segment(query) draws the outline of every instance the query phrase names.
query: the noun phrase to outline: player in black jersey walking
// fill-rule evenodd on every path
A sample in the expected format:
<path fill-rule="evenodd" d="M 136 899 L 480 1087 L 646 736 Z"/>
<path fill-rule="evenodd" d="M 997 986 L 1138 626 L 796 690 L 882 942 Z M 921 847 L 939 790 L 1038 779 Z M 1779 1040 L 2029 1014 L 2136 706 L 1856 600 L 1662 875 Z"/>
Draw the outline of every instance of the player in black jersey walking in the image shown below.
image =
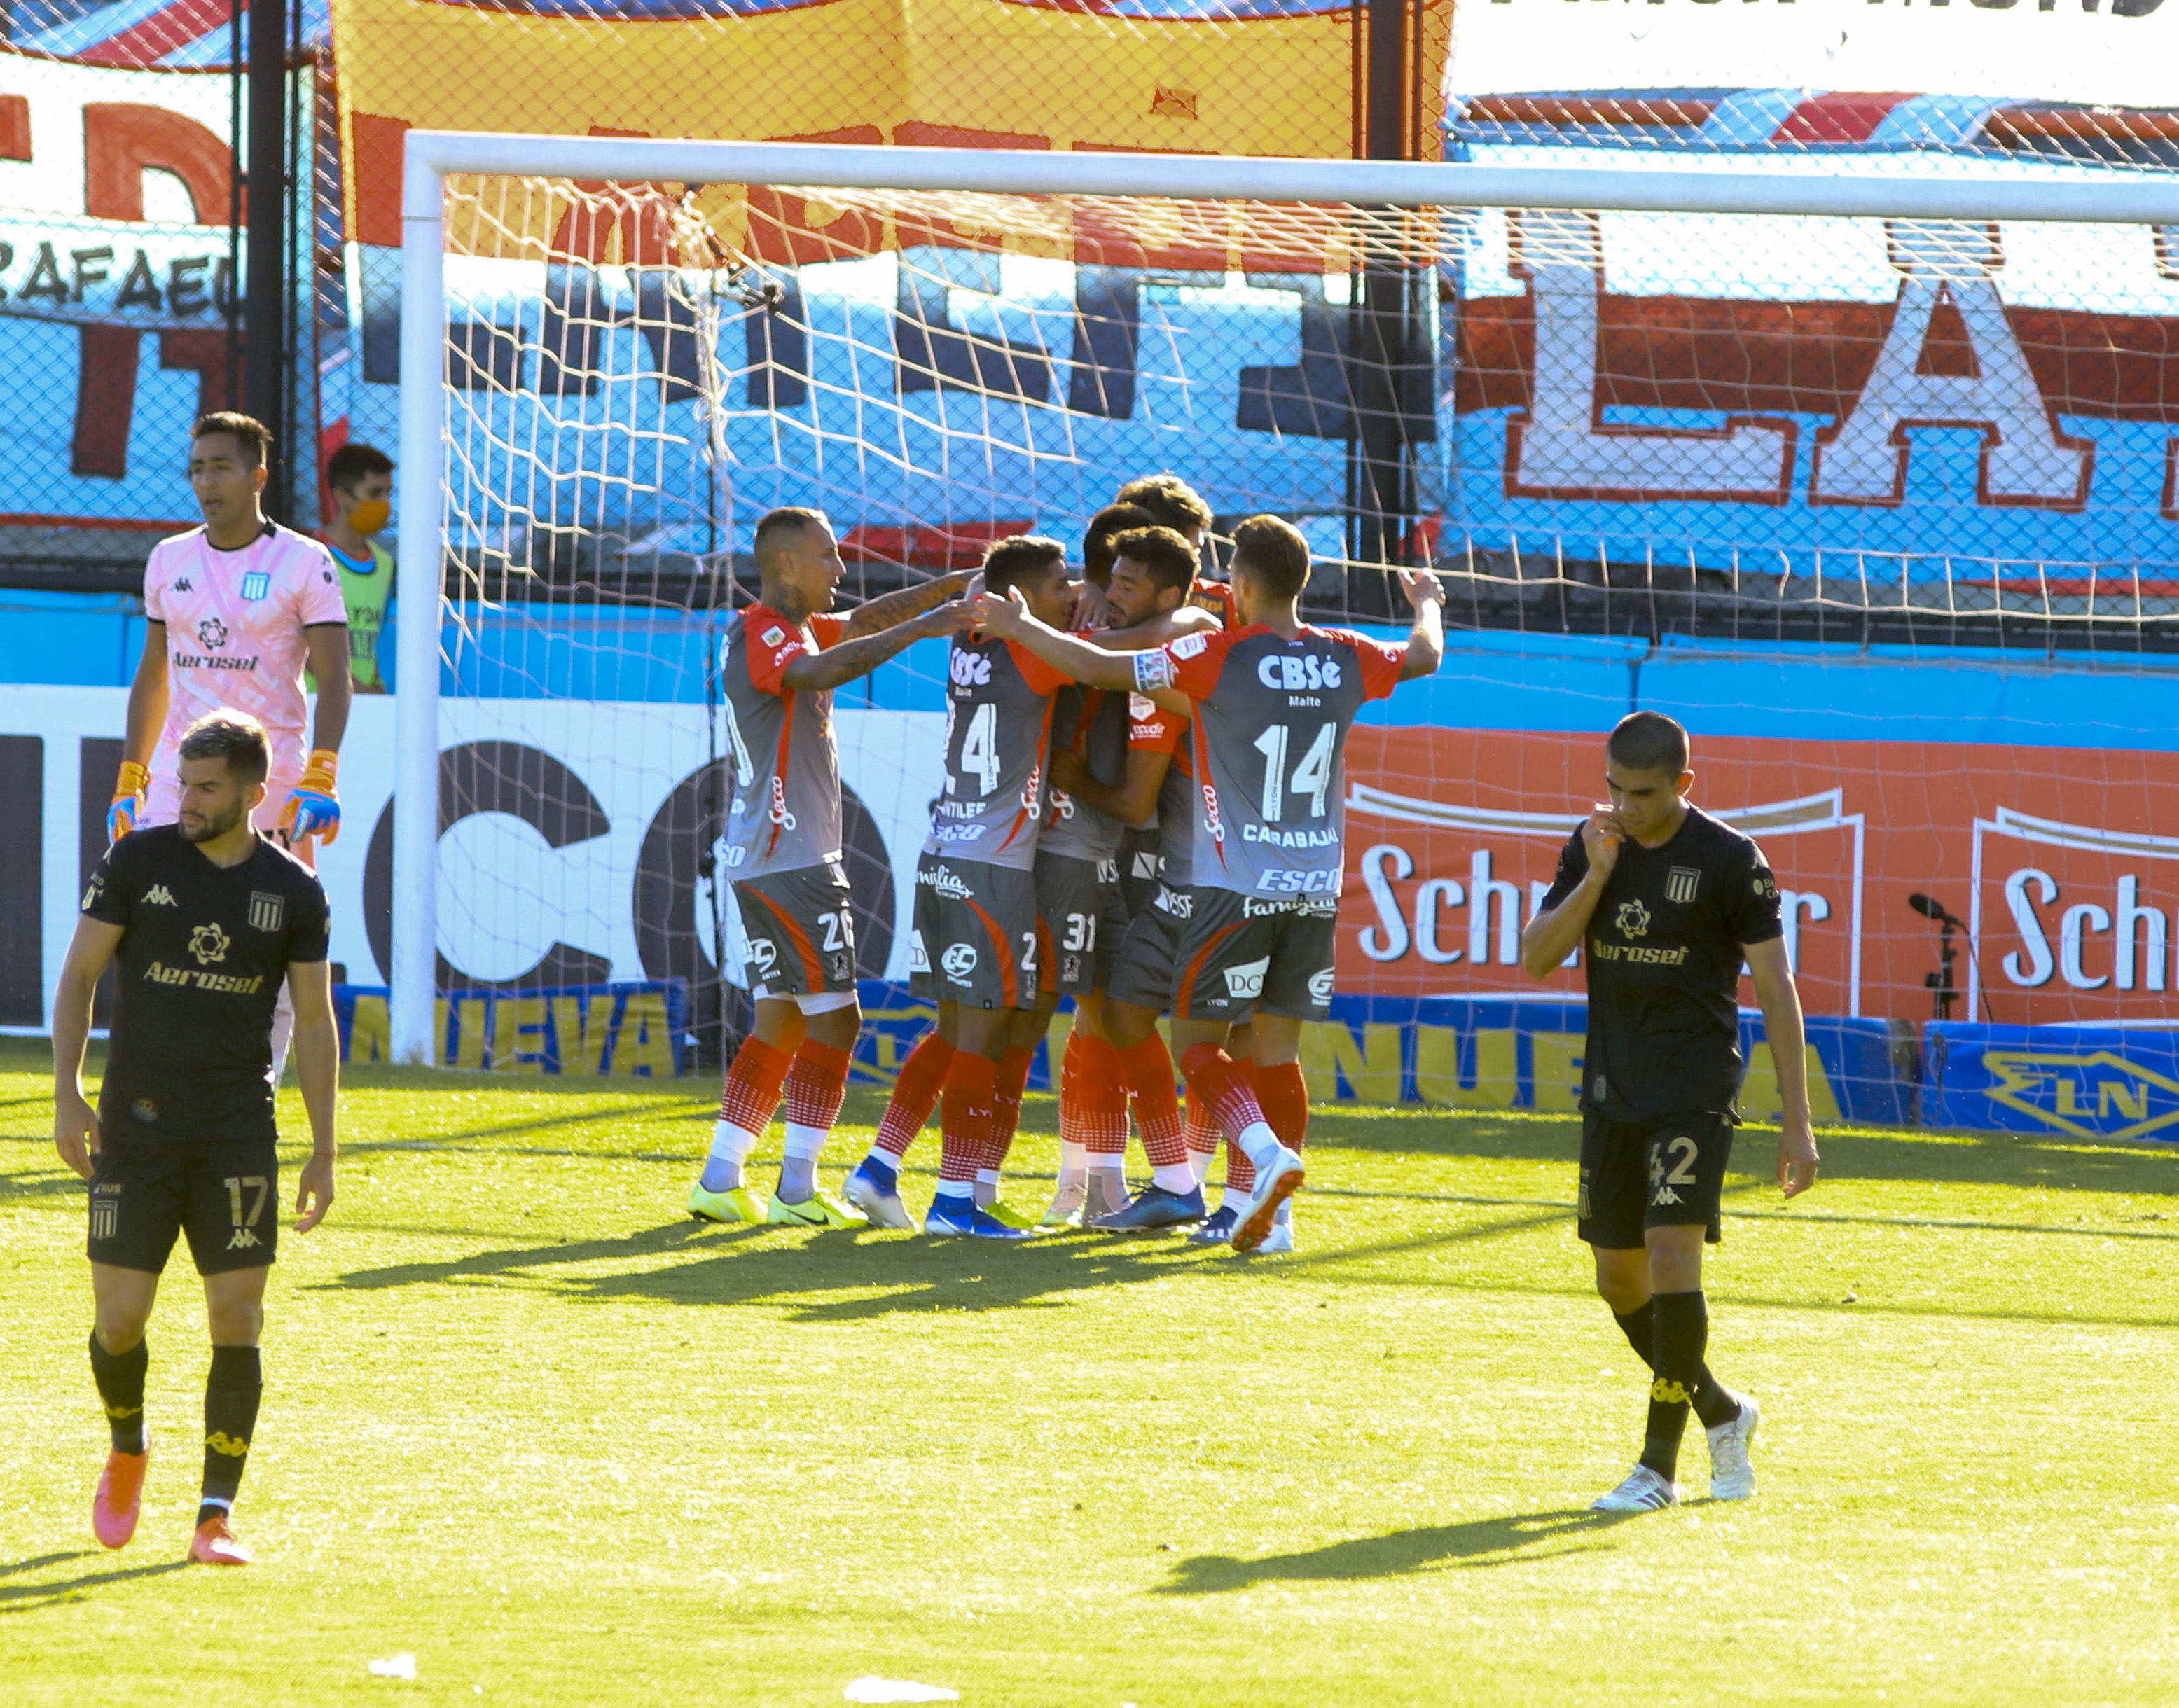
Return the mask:
<path fill-rule="evenodd" d="M 1814 1185 L 1819 1163 L 1806 1096 L 1804 1023 L 1782 936 L 1777 885 L 1756 843 L 1685 800 L 1693 780 L 1686 730 L 1662 714 L 1638 711 L 1622 720 L 1607 742 L 1605 772 L 1611 804 L 1595 807 L 1562 850 L 1555 883 L 1522 938 L 1523 966 L 1533 977 L 1546 978 L 1578 947 L 1585 952 L 1589 993 L 1578 1233 L 1593 1248 L 1598 1289 L 1653 1377 L 1644 1451 L 1633 1473 L 1594 1504 L 1600 1511 L 1645 1512 L 1677 1501 L 1677 1457 L 1690 1406 L 1702 1420 L 1710 1443 L 1713 1498 L 1744 1500 L 1754 1492 L 1748 1449 L 1760 1417 L 1754 1399 L 1723 1388 L 1704 1365 L 1708 1315 L 1701 1284 L 1704 1245 L 1719 1240 L 1721 1194 L 1732 1141 L 1742 1070 L 1737 995 L 1743 960 L 1751 971 L 1785 1108 L 1776 1174 L 1787 1198 Z"/>
<path fill-rule="evenodd" d="M 93 1504 L 94 1534 L 110 1549 L 134 1536 L 149 1453 L 143 1407 L 148 1355 L 144 1333 L 175 1238 L 185 1234 L 206 1288 L 211 1355 L 207 1382 L 202 1494 L 189 1557 L 208 1565 L 249 1563 L 228 1523 L 260 1406 L 262 1295 L 277 1245 L 279 1209 L 272 1042 L 274 1009 L 285 980 L 295 1009 L 294 1043 L 314 1141 L 296 1200 L 299 1233 L 321 1221 L 333 1199 L 339 1044 L 330 998 L 327 901 L 314 873 L 251 826 L 250 813 L 265 797 L 270 754 L 263 726 L 239 714 L 217 711 L 194 722 L 178 743 L 179 820 L 117 840 L 92 877 L 53 999 L 57 1152 L 90 1185 L 89 1250 L 96 1311 L 90 1362 L 112 1428 L 112 1450 Z M 111 1043 L 96 1114 L 80 1082 L 95 985 L 110 962 L 118 972 Z"/>

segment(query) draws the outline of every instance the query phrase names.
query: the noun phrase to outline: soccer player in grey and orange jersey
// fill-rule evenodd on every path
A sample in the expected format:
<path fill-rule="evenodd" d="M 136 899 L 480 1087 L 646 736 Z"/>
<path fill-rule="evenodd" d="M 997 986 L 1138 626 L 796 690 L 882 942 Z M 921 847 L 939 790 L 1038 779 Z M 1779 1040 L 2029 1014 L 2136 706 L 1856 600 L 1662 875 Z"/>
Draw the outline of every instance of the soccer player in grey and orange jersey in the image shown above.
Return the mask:
<path fill-rule="evenodd" d="M 1236 528 L 1232 586 L 1240 627 L 1188 634 L 1155 650 L 1107 654 L 1040 623 L 1024 605 L 985 596 L 975 601 L 980 621 L 1090 686 L 1180 696 L 1193 713 L 1192 756 L 1197 786 L 1191 912 L 1177 952 L 1173 1037 L 1192 1095 L 1203 1097 L 1229 1137 L 1256 1165 L 1253 1194 L 1239 1211 L 1232 1240 L 1238 1251 L 1291 1249 L 1290 1224 L 1278 1218 L 1300 1180 L 1308 1103 L 1298 1060 L 1302 1022 L 1327 1016 L 1333 984 L 1333 937 L 1343 865 L 1342 757 L 1346 732 L 1364 702 L 1389 695 L 1399 682 L 1435 673 L 1441 657 L 1441 585 L 1427 570 L 1397 572 L 1415 613 L 1408 641 L 1389 645 L 1303 623 L 1298 605 L 1310 570 L 1306 541 L 1282 518 L 1253 517 Z M 1147 1048 L 1127 1059 L 1138 1114 L 1172 1096 L 1169 1062 L 1161 1072 Z M 1256 1073 L 1243 1072 L 1223 1047 L 1231 1025 L 1254 1017 Z M 1268 1120 L 1257 1087 L 1280 1087 Z"/>
<path fill-rule="evenodd" d="M 747 986 L 755 1004 L 755 1025 L 726 1076 L 711 1152 L 688 1203 L 698 1219 L 825 1226 L 861 1223 L 863 1217 L 818 1188 L 816 1164 L 842 1100 L 859 1025 L 851 899 L 843 862 L 843 811 L 832 690 L 873 670 L 916 639 L 952 633 L 965 617 L 963 605 L 941 603 L 966 586 L 967 576 L 949 576 L 875 599 L 845 616 L 831 610 L 844 568 L 829 521 L 817 511 L 783 507 L 760 519 L 753 542 L 761 578 L 760 599 L 730 620 L 722 670 L 733 790 L 723 841 L 748 945 Z M 788 1133 L 777 1190 L 767 1207 L 743 1181 L 742 1167 L 785 1092 Z"/>

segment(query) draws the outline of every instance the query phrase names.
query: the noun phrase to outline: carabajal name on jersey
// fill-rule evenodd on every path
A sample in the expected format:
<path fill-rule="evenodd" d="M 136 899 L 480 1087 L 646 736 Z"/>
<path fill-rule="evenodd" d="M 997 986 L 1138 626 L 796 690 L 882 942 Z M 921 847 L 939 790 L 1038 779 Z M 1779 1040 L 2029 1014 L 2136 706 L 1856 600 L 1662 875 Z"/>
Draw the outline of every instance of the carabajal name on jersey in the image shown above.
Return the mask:
<path fill-rule="evenodd" d="M 947 686 L 948 718 L 944 740 L 945 780 L 942 794 L 931 804 L 931 826 L 925 852 L 1026 869 L 1033 867 L 1046 796 L 1046 757 L 1056 692 L 1069 680 L 1029 650 L 1001 639 L 980 643 L 956 638 L 950 652 Z"/>
<path fill-rule="evenodd" d="M 1196 702 L 1192 746 L 1199 795 L 1192 865 L 1194 884 L 1258 896 L 1337 896 L 1343 866 L 1343 747 L 1347 730 L 1363 703 L 1389 695 L 1397 682 L 1404 650 L 1344 632 L 1304 627 L 1292 641 L 1259 624 L 1246 629 L 1183 636 L 1138 667 L 1144 687 L 1174 687 Z"/>

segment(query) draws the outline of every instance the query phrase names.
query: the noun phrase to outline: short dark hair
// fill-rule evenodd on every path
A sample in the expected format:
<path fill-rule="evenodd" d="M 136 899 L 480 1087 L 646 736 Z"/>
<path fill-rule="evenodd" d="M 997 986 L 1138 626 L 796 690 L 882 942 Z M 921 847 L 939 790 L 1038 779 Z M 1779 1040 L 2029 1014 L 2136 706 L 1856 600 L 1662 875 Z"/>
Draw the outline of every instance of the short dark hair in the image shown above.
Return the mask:
<path fill-rule="evenodd" d="M 1677 778 L 1689 769 L 1690 743 L 1687 730 L 1674 719 L 1656 711 L 1636 711 L 1627 715 L 1615 727 L 1607 741 L 1607 756 L 1630 769 L 1665 774 Z"/>
<path fill-rule="evenodd" d="M 250 455 L 253 467 L 264 467 L 267 463 L 273 441 L 270 430 L 255 418 L 238 412 L 221 411 L 200 415 L 194 424 L 191 434 L 192 444 L 206 436 L 218 434 L 233 435 Z"/>
<path fill-rule="evenodd" d="M 326 484 L 331 488 L 350 491 L 363 480 L 376 475 L 392 475 L 395 464 L 387 454 L 367 444 L 349 442 L 335 450 L 327 460 L 325 470 Z"/>
<path fill-rule="evenodd" d="M 777 549 L 783 536 L 799 534 L 826 520 L 823 512 L 804 506 L 782 506 L 769 511 L 760 518 L 753 535 L 752 551 L 761 570 L 768 552 Z"/>
<path fill-rule="evenodd" d="M 1206 502 L 1187 482 L 1173 474 L 1165 473 L 1133 479 L 1122 487 L 1116 495 L 1116 502 L 1132 505 L 1147 512 L 1151 522 L 1184 534 L 1191 528 L 1207 529 L 1213 521 L 1213 512 Z"/>
<path fill-rule="evenodd" d="M 1124 557 L 1145 567 L 1154 585 L 1162 588 L 1188 588 L 1194 582 L 1199 560 L 1183 536 L 1162 525 L 1134 528 L 1117 535 L 1111 542 L 1115 559 Z"/>
<path fill-rule="evenodd" d="M 1055 560 L 1064 566 L 1066 557 L 1065 548 L 1057 539 L 1038 535 L 1015 535 L 994 541 L 985 550 L 981 567 L 986 591 L 1001 595 L 1009 591 L 1020 581 L 1040 572 Z"/>
<path fill-rule="evenodd" d="M 248 784 L 264 782 L 269 772 L 269 744 L 264 727 L 253 716 L 229 709 L 220 709 L 199 718 L 184 731 L 178 747 L 179 759 L 194 760 L 218 758 L 224 760 L 231 775 Z"/>
<path fill-rule="evenodd" d="M 1307 585 L 1310 572 L 1310 551 L 1304 536 L 1291 523 L 1275 516 L 1261 514 L 1247 518 L 1234 528 L 1232 572 L 1236 578 L 1244 574 L 1276 596 L 1284 599 L 1298 598 Z"/>
<path fill-rule="evenodd" d="M 1085 574 L 1090 582 L 1101 587 L 1107 579 L 1116 555 L 1112 542 L 1117 535 L 1130 530 L 1155 525 L 1154 518 L 1142 507 L 1128 503 L 1114 503 L 1103 507 L 1092 517 L 1084 534 L 1083 558 Z"/>

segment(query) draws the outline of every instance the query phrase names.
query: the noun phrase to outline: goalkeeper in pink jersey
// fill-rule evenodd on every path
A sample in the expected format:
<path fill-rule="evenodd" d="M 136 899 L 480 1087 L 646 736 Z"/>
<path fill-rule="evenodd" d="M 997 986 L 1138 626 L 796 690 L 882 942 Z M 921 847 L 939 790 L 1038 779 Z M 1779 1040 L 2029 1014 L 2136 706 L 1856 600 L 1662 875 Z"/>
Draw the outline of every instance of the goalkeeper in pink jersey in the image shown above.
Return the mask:
<path fill-rule="evenodd" d="M 261 505 L 272 435 L 258 420 L 238 413 L 203 415 L 193 426 L 187 474 L 205 523 L 156 545 L 145 576 L 145 643 L 129 692 L 123 758 L 107 823 L 111 842 L 140 827 L 176 822 L 180 803 L 178 751 L 183 734 L 201 717 L 227 709 L 247 714 L 264 726 L 271 754 L 263 802 L 251 815 L 256 830 L 279 837 L 307 865 L 314 865 L 314 841 L 332 842 L 341 825 L 336 772 L 351 699 L 346 610 L 334 563 L 322 543 L 270 521 Z M 283 1063 L 294 1017 L 283 986 L 273 1026 L 275 1076 Z M 307 743 L 306 665 L 321 685 Z"/>

